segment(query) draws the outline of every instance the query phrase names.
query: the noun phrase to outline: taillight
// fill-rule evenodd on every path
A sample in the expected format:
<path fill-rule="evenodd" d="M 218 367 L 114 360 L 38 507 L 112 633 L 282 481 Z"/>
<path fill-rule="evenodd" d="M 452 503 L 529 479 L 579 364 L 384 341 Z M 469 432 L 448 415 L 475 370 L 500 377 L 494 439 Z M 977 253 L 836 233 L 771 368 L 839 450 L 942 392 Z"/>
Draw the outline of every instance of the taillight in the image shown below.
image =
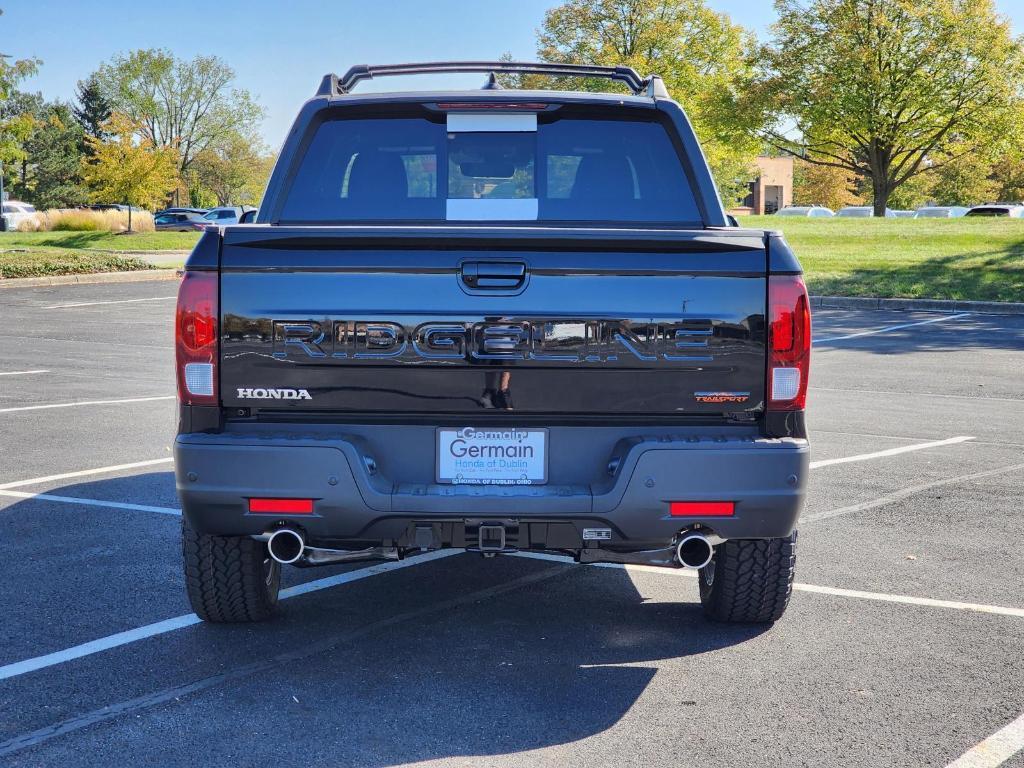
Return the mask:
<path fill-rule="evenodd" d="M 805 409 L 811 345 L 811 318 L 807 290 L 801 277 L 793 275 L 769 276 L 768 295 L 768 409 L 779 411 L 801 410 Z"/>
<path fill-rule="evenodd" d="M 178 396 L 182 403 L 190 405 L 217 405 L 217 360 L 218 354 L 217 331 L 218 301 L 216 272 L 186 272 L 179 288 L 175 325 L 175 337 Z"/>

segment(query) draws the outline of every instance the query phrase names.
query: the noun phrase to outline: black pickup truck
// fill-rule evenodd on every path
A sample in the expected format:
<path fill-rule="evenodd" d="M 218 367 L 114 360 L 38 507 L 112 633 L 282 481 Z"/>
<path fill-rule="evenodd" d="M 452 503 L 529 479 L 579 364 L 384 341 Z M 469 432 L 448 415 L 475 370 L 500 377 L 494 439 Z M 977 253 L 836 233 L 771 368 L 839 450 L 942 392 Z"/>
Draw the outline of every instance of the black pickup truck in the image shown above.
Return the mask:
<path fill-rule="evenodd" d="M 207 229 L 187 261 L 177 306 L 176 349 L 180 417 L 175 452 L 188 595 L 197 614 L 209 622 L 265 619 L 276 607 L 282 564 L 311 565 L 399 557 L 444 547 L 495 555 L 533 550 L 565 553 L 582 563 L 616 562 L 699 569 L 699 597 L 709 617 L 722 621 L 771 622 L 782 616 L 790 597 L 795 560 L 795 526 L 805 493 L 809 452 L 804 419 L 810 345 L 809 304 L 798 261 L 779 234 L 730 226 L 692 127 L 657 76 L 642 78 L 630 68 L 483 62 L 354 67 L 343 79 L 329 74 L 290 130 L 254 223 Z M 523 73 L 620 80 L 633 94 L 501 89 L 493 78 L 479 91 L 353 94 L 357 81 L 386 75 L 449 71 Z"/>

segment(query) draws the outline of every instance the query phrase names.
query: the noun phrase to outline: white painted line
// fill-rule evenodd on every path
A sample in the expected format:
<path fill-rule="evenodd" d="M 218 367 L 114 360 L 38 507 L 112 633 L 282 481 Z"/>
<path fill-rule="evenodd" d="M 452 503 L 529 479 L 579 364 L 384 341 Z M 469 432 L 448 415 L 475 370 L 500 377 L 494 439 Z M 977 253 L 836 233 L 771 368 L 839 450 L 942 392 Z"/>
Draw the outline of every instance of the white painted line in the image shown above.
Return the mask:
<path fill-rule="evenodd" d="M 56 502 L 88 506 L 150 512 L 180 516 L 181 510 L 174 508 L 134 504 L 128 503 L 55 495 L 44 493 L 34 493 L 0 489 L 0 496 L 5 497 Z"/>
<path fill-rule="evenodd" d="M 794 583 L 793 590 L 799 591 L 884 602 L 949 609 L 1024 618 L 1024 609 L 986 604 L 978 604 L 885 593 L 880 593 L 829 587 L 802 583 Z M 640 572 L 668 576 L 697 577 L 697 572 L 691 569 L 676 569 L 661 567 L 638 565 L 625 565 L 613 563 L 596 563 L 595 567 L 622 569 L 632 572 Z M 574 564 L 574 560 L 568 556 L 529 552 L 517 552 L 508 556 L 537 559 Z"/>
<path fill-rule="evenodd" d="M 50 370 L 39 370 L 12 371 L 4 372 L 0 372 L 0 376 L 12 376 L 19 375 L 38 374 L 49 373 Z"/>
<path fill-rule="evenodd" d="M 200 619 L 194 614 L 187 614 L 122 632 L 48 654 L 5 665 L 0 667 L 0 680 L 5 680 L 111 649 L 201 623 Z M 460 554 L 458 550 L 439 550 L 405 560 L 391 561 L 309 582 L 285 589 L 280 592 L 280 599 L 287 599 L 357 581 L 381 574 Z"/>
<path fill-rule="evenodd" d="M 809 387 L 809 391 L 817 391 L 841 393 L 882 395 L 889 396 L 896 395 L 909 396 L 917 398 L 936 398 L 975 401 L 986 401 L 1009 402 L 1020 404 L 1024 403 L 1021 398 L 1015 398 L 993 397 L 977 395 L 962 395 L 926 392 L 863 389 L 818 387 Z"/>
<path fill-rule="evenodd" d="M 956 760 L 949 764 L 946 768 L 994 768 L 1002 764 L 1024 749 L 1024 713 L 1022 715 L 978 744 Z"/>
<path fill-rule="evenodd" d="M 865 331 L 839 336 L 817 339 L 813 339 L 813 344 L 819 344 L 858 338 L 885 333 L 898 330 L 958 319 L 971 316 L 973 313 L 961 313 L 958 314 L 934 318 L 918 322 L 891 326 L 878 329 Z"/>
<path fill-rule="evenodd" d="M 0 413 L 4 413 L 73 407 L 144 402 L 168 400 L 173 400 L 176 396 L 161 396 L 106 400 L 81 401 L 66 403 L 46 404 L 42 405 L 24 406 L 0 409 Z"/>
<path fill-rule="evenodd" d="M 117 472 L 125 470 L 153 466 L 173 462 L 172 456 L 163 458 L 130 463 L 69 472 L 27 479 L 0 484 L 0 490 L 5 490 L 13 488 L 81 477 Z"/>
<path fill-rule="evenodd" d="M 154 301 L 159 301 L 176 300 L 177 296 L 166 296 L 162 297 L 155 297 L 120 300 L 116 300 L 88 302 L 60 304 L 43 307 L 43 309 L 59 309 L 85 307 L 92 306 L 131 303 Z"/>
<path fill-rule="evenodd" d="M 971 436 L 958 436 L 944 440 L 908 445 L 871 453 L 811 462 L 809 466 L 813 469 L 822 467 L 888 457 L 905 453 L 967 442 L 976 439 Z"/>
<path fill-rule="evenodd" d="M 800 523 L 811 522 L 833 518 L 849 514 L 870 510 L 891 504 L 918 493 L 952 484 L 974 480 L 1015 471 L 1024 470 L 1024 463 L 1008 466 L 965 475 L 945 478 L 932 482 L 900 489 L 880 498 L 858 504 L 801 516 Z"/>
<path fill-rule="evenodd" d="M 800 583 L 794 583 L 794 590 L 813 593 L 901 604 L 949 609 L 1007 616 L 1018 618 L 1024 618 L 1024 608 L 1017 608 L 985 604 L 978 604 L 918 597 L 886 593 L 880 593 L 829 587 Z"/>

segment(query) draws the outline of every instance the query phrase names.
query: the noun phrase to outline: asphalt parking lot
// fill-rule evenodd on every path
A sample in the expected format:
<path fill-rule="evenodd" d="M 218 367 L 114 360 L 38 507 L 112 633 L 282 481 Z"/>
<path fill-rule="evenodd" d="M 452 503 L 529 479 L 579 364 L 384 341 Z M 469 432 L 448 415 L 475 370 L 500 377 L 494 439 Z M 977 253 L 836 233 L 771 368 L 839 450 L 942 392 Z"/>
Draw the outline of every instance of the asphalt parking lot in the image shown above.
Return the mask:
<path fill-rule="evenodd" d="M 0 765 L 269 765 L 283 760 L 308 766 L 681 766 L 797 765 L 820 766 L 1024 766 L 1024 325 L 1024 317 L 821 310 L 816 313 L 810 413 L 815 467 L 800 531 L 796 593 L 785 619 L 770 629 L 714 625 L 701 616 L 694 578 L 681 572 L 568 565 L 557 558 L 498 557 L 492 560 L 444 552 L 394 563 L 286 571 L 287 597 L 277 620 L 258 626 L 203 626 L 190 613 L 181 582 L 177 507 L 170 457 L 174 426 L 172 327 L 174 282 L 0 290 L 0 596 Z"/>

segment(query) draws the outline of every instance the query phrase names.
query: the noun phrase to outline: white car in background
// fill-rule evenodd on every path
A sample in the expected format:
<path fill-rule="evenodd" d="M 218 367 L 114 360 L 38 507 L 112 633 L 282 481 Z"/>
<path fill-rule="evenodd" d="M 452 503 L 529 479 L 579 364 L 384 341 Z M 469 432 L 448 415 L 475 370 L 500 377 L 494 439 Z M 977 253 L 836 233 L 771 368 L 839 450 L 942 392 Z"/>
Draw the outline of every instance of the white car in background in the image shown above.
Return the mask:
<path fill-rule="evenodd" d="M 836 214 L 837 217 L 852 218 L 870 218 L 874 216 L 874 209 L 870 206 L 847 206 L 840 209 Z M 886 208 L 885 218 L 896 218 L 896 212 Z"/>
<path fill-rule="evenodd" d="M 1024 205 L 1017 203 L 991 203 L 972 207 L 965 215 L 969 217 L 997 217 L 1024 218 Z"/>
<path fill-rule="evenodd" d="M 7 231 L 18 231 L 22 224 L 26 223 L 31 223 L 33 229 L 37 228 L 40 221 L 40 215 L 33 205 L 19 201 L 9 200 L 2 203 L 2 215 L 5 226 L 2 228 Z"/>
<path fill-rule="evenodd" d="M 796 217 L 825 218 L 832 217 L 836 214 L 830 209 L 823 206 L 813 205 L 815 206 L 788 206 L 779 210 L 774 214 L 775 216 Z"/>
<path fill-rule="evenodd" d="M 927 206 L 918 209 L 913 218 L 956 218 L 963 217 L 970 209 L 964 206 Z"/>

